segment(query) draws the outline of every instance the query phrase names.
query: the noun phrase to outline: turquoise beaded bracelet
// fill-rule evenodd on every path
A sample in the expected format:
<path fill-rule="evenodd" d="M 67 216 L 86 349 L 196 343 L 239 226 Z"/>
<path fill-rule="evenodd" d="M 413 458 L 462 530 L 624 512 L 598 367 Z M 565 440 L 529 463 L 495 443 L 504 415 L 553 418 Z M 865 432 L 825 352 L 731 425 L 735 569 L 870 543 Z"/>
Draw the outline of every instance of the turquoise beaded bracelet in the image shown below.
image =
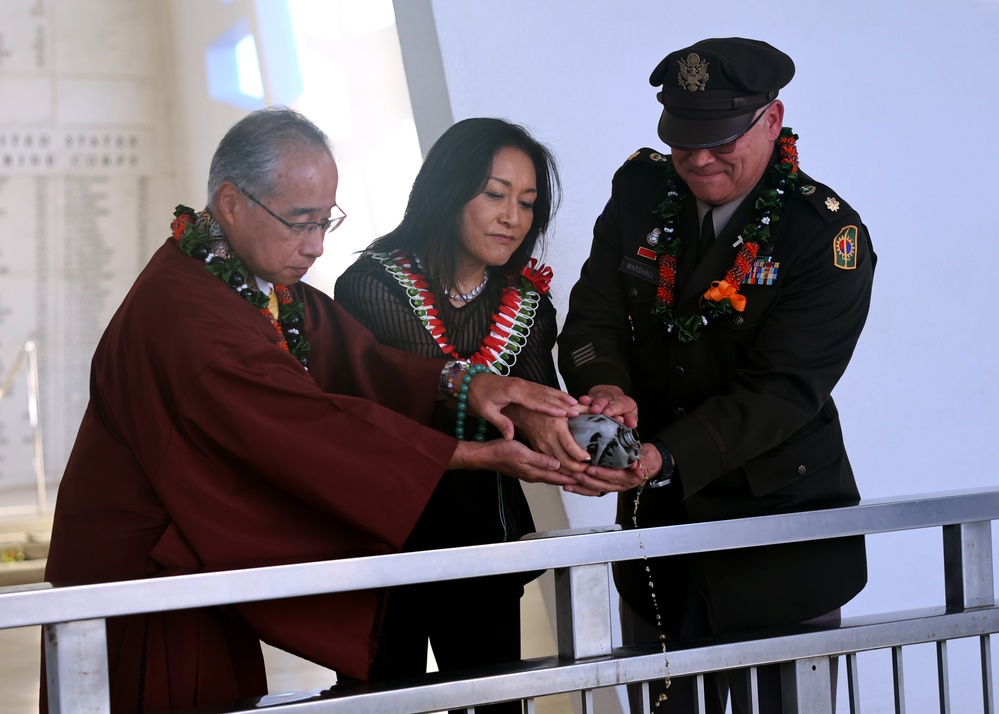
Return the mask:
<path fill-rule="evenodd" d="M 465 440 L 465 423 L 470 385 L 473 377 L 480 373 L 490 371 L 488 366 L 480 364 L 474 364 L 468 366 L 456 395 L 458 400 L 455 431 L 455 435 L 458 440 Z M 474 441 L 481 442 L 485 440 L 485 433 L 487 426 L 487 422 L 484 418 L 480 418 L 474 439 Z"/>

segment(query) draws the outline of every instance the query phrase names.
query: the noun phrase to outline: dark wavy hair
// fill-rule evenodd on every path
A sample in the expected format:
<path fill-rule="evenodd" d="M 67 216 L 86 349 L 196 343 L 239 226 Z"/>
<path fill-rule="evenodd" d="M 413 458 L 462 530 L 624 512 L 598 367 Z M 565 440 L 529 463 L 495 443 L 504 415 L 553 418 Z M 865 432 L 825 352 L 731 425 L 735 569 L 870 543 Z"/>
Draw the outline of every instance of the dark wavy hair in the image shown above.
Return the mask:
<path fill-rule="evenodd" d="M 396 229 L 374 241 L 364 252 L 388 252 L 399 249 L 417 253 L 433 271 L 433 280 L 445 289 L 455 290 L 455 256 L 461 239 L 460 230 L 464 206 L 484 189 L 489 176 L 494 156 L 504 148 L 520 149 L 531 158 L 535 169 L 538 194 L 533 204 L 533 222 L 523 241 L 506 264 L 498 269 L 507 275 L 518 273 L 538 248 L 543 254 L 545 237 L 560 202 L 561 186 L 552 152 L 520 126 L 498 118 L 470 118 L 455 123 L 432 146 L 414 182 L 402 222 Z"/>

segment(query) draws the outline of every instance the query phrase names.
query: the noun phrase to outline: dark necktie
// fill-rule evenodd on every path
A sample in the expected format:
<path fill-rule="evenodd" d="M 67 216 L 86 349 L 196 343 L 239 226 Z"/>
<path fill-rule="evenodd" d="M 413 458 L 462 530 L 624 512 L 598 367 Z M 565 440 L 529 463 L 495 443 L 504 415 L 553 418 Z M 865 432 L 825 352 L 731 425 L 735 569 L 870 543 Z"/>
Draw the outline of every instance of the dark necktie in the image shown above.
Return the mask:
<path fill-rule="evenodd" d="M 713 209 L 709 209 L 703 218 L 702 223 L 699 241 L 698 254 L 699 259 L 704 257 L 713 245 L 715 240 L 715 235 L 713 221 Z"/>

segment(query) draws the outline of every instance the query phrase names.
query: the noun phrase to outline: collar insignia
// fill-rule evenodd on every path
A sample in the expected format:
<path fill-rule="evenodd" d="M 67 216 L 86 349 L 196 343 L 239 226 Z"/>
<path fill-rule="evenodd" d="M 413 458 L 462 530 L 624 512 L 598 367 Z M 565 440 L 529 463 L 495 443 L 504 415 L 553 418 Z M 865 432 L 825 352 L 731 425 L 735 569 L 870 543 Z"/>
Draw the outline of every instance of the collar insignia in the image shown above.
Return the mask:
<path fill-rule="evenodd" d="M 825 201 L 826 208 L 832 212 L 837 212 L 840 207 L 840 202 L 834 197 L 827 197 Z"/>
<path fill-rule="evenodd" d="M 816 189 L 815 185 L 804 185 L 799 188 L 800 193 L 805 196 L 809 196 L 815 193 Z"/>
<path fill-rule="evenodd" d="M 686 59 L 678 59 L 680 68 L 677 79 L 680 86 L 692 92 L 705 89 L 705 86 L 710 77 L 707 71 L 708 63 L 706 60 L 702 60 L 698 54 L 691 52 Z"/>

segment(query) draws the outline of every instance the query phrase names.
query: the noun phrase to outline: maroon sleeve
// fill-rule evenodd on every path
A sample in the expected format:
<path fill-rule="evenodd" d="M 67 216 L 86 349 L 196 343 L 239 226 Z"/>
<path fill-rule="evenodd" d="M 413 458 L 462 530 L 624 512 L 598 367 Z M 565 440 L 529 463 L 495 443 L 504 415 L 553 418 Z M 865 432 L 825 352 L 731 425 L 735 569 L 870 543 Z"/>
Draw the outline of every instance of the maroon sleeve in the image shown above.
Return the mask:
<path fill-rule="evenodd" d="M 428 423 L 438 394 L 438 376 L 446 360 L 426 357 L 379 344 L 368 329 L 326 295 L 304 286 L 299 291 L 306 309 L 306 334 L 311 336 L 310 373 L 323 390 L 372 400 L 423 423 Z"/>

